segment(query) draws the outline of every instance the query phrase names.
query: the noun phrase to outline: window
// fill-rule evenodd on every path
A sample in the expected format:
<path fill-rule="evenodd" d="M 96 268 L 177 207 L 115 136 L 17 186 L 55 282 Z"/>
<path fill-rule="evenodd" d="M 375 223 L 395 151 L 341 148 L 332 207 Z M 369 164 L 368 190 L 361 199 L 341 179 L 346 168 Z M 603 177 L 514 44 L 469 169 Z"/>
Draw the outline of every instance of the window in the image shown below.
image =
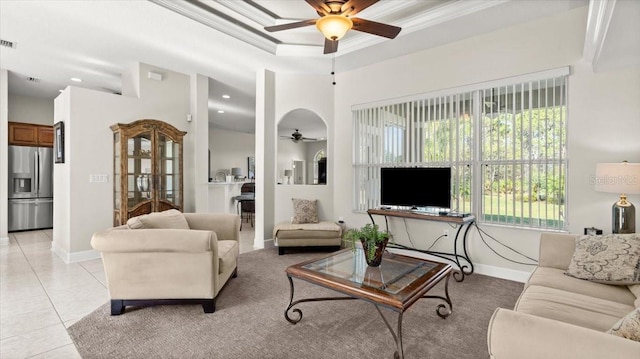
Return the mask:
<path fill-rule="evenodd" d="M 566 100 L 568 67 L 543 72 L 415 96 L 386 103 L 362 105 L 353 109 L 354 142 L 353 161 L 354 180 L 353 209 L 360 212 L 379 206 L 380 167 L 452 167 L 452 211 L 476 213 L 480 221 L 508 225 L 552 229 L 565 229 L 566 208 L 565 204 L 567 163 L 566 150 Z"/>

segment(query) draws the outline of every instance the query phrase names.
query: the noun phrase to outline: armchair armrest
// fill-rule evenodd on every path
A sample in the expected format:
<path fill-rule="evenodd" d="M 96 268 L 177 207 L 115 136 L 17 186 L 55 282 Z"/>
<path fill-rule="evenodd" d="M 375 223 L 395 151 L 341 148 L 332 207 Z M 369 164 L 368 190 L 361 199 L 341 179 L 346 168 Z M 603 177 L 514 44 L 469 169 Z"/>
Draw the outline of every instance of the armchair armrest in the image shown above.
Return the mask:
<path fill-rule="evenodd" d="M 560 269 L 567 269 L 570 263 L 575 250 L 575 241 L 577 237 L 575 234 L 553 233 L 542 233 L 540 239 L 540 243 L 539 266 L 544 267 L 548 267 Z"/>
<path fill-rule="evenodd" d="M 92 247 L 97 250 L 103 252 L 180 252 L 195 253 L 211 251 L 217 252 L 217 240 L 215 232 L 198 230 L 172 229 L 138 229 L 134 230 L 124 229 L 111 229 L 104 231 L 95 233 L 92 237 L 91 242 Z"/>
<path fill-rule="evenodd" d="M 493 358 L 498 359 L 502 358 L 537 359 L 541 358 L 552 359 L 578 358 L 582 359 L 621 358 L 636 358 L 640 352 L 640 343 L 602 332 L 548 319 L 506 309 L 498 308 L 494 313 L 489 324 L 487 337 L 489 354 Z"/>
<path fill-rule="evenodd" d="M 194 230 L 202 230 L 216 232 L 218 240 L 234 240 L 239 241 L 240 231 L 240 216 L 235 214 L 219 213 L 183 213 L 186 219 L 190 228 Z"/>

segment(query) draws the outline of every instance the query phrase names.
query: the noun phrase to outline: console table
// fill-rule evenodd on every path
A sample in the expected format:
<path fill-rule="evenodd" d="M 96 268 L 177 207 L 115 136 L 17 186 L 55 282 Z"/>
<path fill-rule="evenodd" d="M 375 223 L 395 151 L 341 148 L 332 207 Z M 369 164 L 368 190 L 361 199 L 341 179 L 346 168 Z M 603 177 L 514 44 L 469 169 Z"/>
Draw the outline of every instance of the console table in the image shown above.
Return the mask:
<path fill-rule="evenodd" d="M 464 280 L 465 275 L 471 275 L 474 271 L 474 267 L 467 251 L 467 241 L 469 229 L 475 222 L 475 216 L 469 214 L 465 216 L 442 215 L 418 212 L 411 210 L 401 210 L 369 209 L 367 212 L 373 224 L 376 224 L 373 215 L 384 216 L 387 232 L 388 230 L 388 217 L 395 217 L 442 222 L 450 224 L 454 224 L 458 226 L 454 239 L 453 249 L 453 253 L 435 251 L 423 250 L 394 243 L 389 243 L 386 247 L 405 249 L 419 252 L 435 256 L 452 262 L 456 264 L 458 268 L 453 275 L 454 279 L 459 282 Z M 458 250 L 458 242 L 460 239 L 462 243 L 462 254 Z"/>

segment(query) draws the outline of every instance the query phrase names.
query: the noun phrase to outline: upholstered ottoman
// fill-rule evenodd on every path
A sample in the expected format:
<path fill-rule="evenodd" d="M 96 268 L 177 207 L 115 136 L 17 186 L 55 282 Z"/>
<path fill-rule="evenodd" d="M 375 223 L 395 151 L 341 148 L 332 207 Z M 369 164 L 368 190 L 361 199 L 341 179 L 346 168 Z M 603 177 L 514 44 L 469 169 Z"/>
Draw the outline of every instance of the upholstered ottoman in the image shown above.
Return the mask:
<path fill-rule="evenodd" d="M 274 227 L 273 236 L 275 243 L 278 248 L 280 255 L 284 254 L 286 247 L 306 247 L 315 246 L 340 248 L 342 240 L 342 227 L 334 222 L 324 221 L 326 222 L 295 224 L 286 222 L 278 224 Z"/>

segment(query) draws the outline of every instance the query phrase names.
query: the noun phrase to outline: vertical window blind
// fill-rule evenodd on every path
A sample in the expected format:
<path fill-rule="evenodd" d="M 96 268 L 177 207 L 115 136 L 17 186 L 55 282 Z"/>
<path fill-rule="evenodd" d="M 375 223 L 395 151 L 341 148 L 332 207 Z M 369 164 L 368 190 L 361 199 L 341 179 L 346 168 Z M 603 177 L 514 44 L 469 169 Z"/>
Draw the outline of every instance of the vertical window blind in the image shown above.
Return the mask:
<path fill-rule="evenodd" d="M 452 171 L 452 211 L 473 212 L 480 221 L 499 224 L 560 230 L 566 228 L 566 185 L 567 157 L 566 152 L 567 86 L 568 68 L 542 72 L 378 103 L 357 106 L 353 108 L 353 210 L 359 212 L 380 206 L 380 169 L 384 167 L 450 167 Z M 416 191 L 430 190 L 412 183 Z"/>

